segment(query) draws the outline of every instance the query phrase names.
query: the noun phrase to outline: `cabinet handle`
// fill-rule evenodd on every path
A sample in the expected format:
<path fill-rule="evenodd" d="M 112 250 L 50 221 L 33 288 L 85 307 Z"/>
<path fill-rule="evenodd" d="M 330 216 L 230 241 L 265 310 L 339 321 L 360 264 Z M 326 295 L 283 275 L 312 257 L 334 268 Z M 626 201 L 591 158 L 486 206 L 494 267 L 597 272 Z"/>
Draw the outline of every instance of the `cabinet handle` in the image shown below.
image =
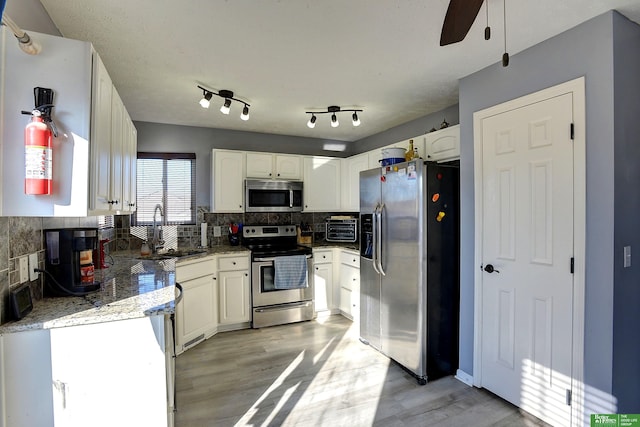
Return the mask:
<path fill-rule="evenodd" d="M 248 273 L 245 273 L 245 276 L 248 276 Z"/>
<path fill-rule="evenodd" d="M 217 276 L 216 278 L 214 275 L 213 280 L 217 280 Z"/>
<path fill-rule="evenodd" d="M 280 173 L 278 173 L 277 176 L 280 177 Z"/>
<path fill-rule="evenodd" d="M 354 264 L 356 261 L 356 259 L 353 259 Z"/>
<path fill-rule="evenodd" d="M 317 267 L 314 269 L 319 270 L 319 268 Z"/>
<path fill-rule="evenodd" d="M 236 265 L 236 262 L 234 261 L 231 263 L 234 265 Z"/>

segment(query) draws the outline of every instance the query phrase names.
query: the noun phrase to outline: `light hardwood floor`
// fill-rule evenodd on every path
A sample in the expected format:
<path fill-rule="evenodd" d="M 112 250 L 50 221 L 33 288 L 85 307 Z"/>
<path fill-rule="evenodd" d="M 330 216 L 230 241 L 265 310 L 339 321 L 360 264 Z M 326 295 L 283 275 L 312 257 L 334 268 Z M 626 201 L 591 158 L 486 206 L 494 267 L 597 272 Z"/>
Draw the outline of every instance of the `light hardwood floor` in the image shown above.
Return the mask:
<path fill-rule="evenodd" d="M 542 422 L 520 412 L 512 405 L 484 390 L 468 386 L 452 377 L 446 377 L 419 386 L 413 377 L 387 358 L 358 340 L 358 332 L 350 321 L 337 314 L 322 320 L 266 328 L 220 333 L 177 357 L 177 398 L 176 427 L 245 426 L 491 426 L 543 426 Z"/>

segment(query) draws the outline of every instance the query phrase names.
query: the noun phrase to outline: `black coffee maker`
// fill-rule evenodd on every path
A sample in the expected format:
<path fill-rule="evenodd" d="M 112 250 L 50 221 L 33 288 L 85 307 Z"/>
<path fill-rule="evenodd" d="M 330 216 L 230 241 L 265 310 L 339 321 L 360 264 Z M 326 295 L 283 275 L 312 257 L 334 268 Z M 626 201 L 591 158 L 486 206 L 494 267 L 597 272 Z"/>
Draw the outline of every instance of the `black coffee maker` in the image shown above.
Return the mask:
<path fill-rule="evenodd" d="M 78 296 L 100 289 L 100 283 L 94 280 L 93 252 L 97 249 L 98 239 L 98 228 L 65 228 L 61 229 L 44 229 L 46 251 L 45 264 L 45 279 L 44 296 L 52 297 L 57 296 Z"/>

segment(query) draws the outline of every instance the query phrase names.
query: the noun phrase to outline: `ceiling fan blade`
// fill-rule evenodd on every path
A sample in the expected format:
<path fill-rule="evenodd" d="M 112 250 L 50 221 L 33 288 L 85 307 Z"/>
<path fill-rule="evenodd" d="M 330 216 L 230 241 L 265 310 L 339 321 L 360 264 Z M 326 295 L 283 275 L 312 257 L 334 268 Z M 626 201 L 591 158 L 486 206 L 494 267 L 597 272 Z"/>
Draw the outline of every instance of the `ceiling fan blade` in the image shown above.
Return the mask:
<path fill-rule="evenodd" d="M 443 24 L 440 42 L 440 46 L 456 43 L 463 40 L 471 27 L 477 16 L 484 0 L 450 0 L 449 4 Z"/>

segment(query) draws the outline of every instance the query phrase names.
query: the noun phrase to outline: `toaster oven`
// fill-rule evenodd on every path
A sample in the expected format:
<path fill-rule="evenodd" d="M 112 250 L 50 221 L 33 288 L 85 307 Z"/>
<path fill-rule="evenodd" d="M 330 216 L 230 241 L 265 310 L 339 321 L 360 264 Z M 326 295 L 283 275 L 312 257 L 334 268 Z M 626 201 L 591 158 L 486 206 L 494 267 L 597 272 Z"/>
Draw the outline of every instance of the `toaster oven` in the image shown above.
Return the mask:
<path fill-rule="evenodd" d="M 358 219 L 328 219 L 326 222 L 326 241 L 333 242 L 357 242 L 358 224 Z"/>

